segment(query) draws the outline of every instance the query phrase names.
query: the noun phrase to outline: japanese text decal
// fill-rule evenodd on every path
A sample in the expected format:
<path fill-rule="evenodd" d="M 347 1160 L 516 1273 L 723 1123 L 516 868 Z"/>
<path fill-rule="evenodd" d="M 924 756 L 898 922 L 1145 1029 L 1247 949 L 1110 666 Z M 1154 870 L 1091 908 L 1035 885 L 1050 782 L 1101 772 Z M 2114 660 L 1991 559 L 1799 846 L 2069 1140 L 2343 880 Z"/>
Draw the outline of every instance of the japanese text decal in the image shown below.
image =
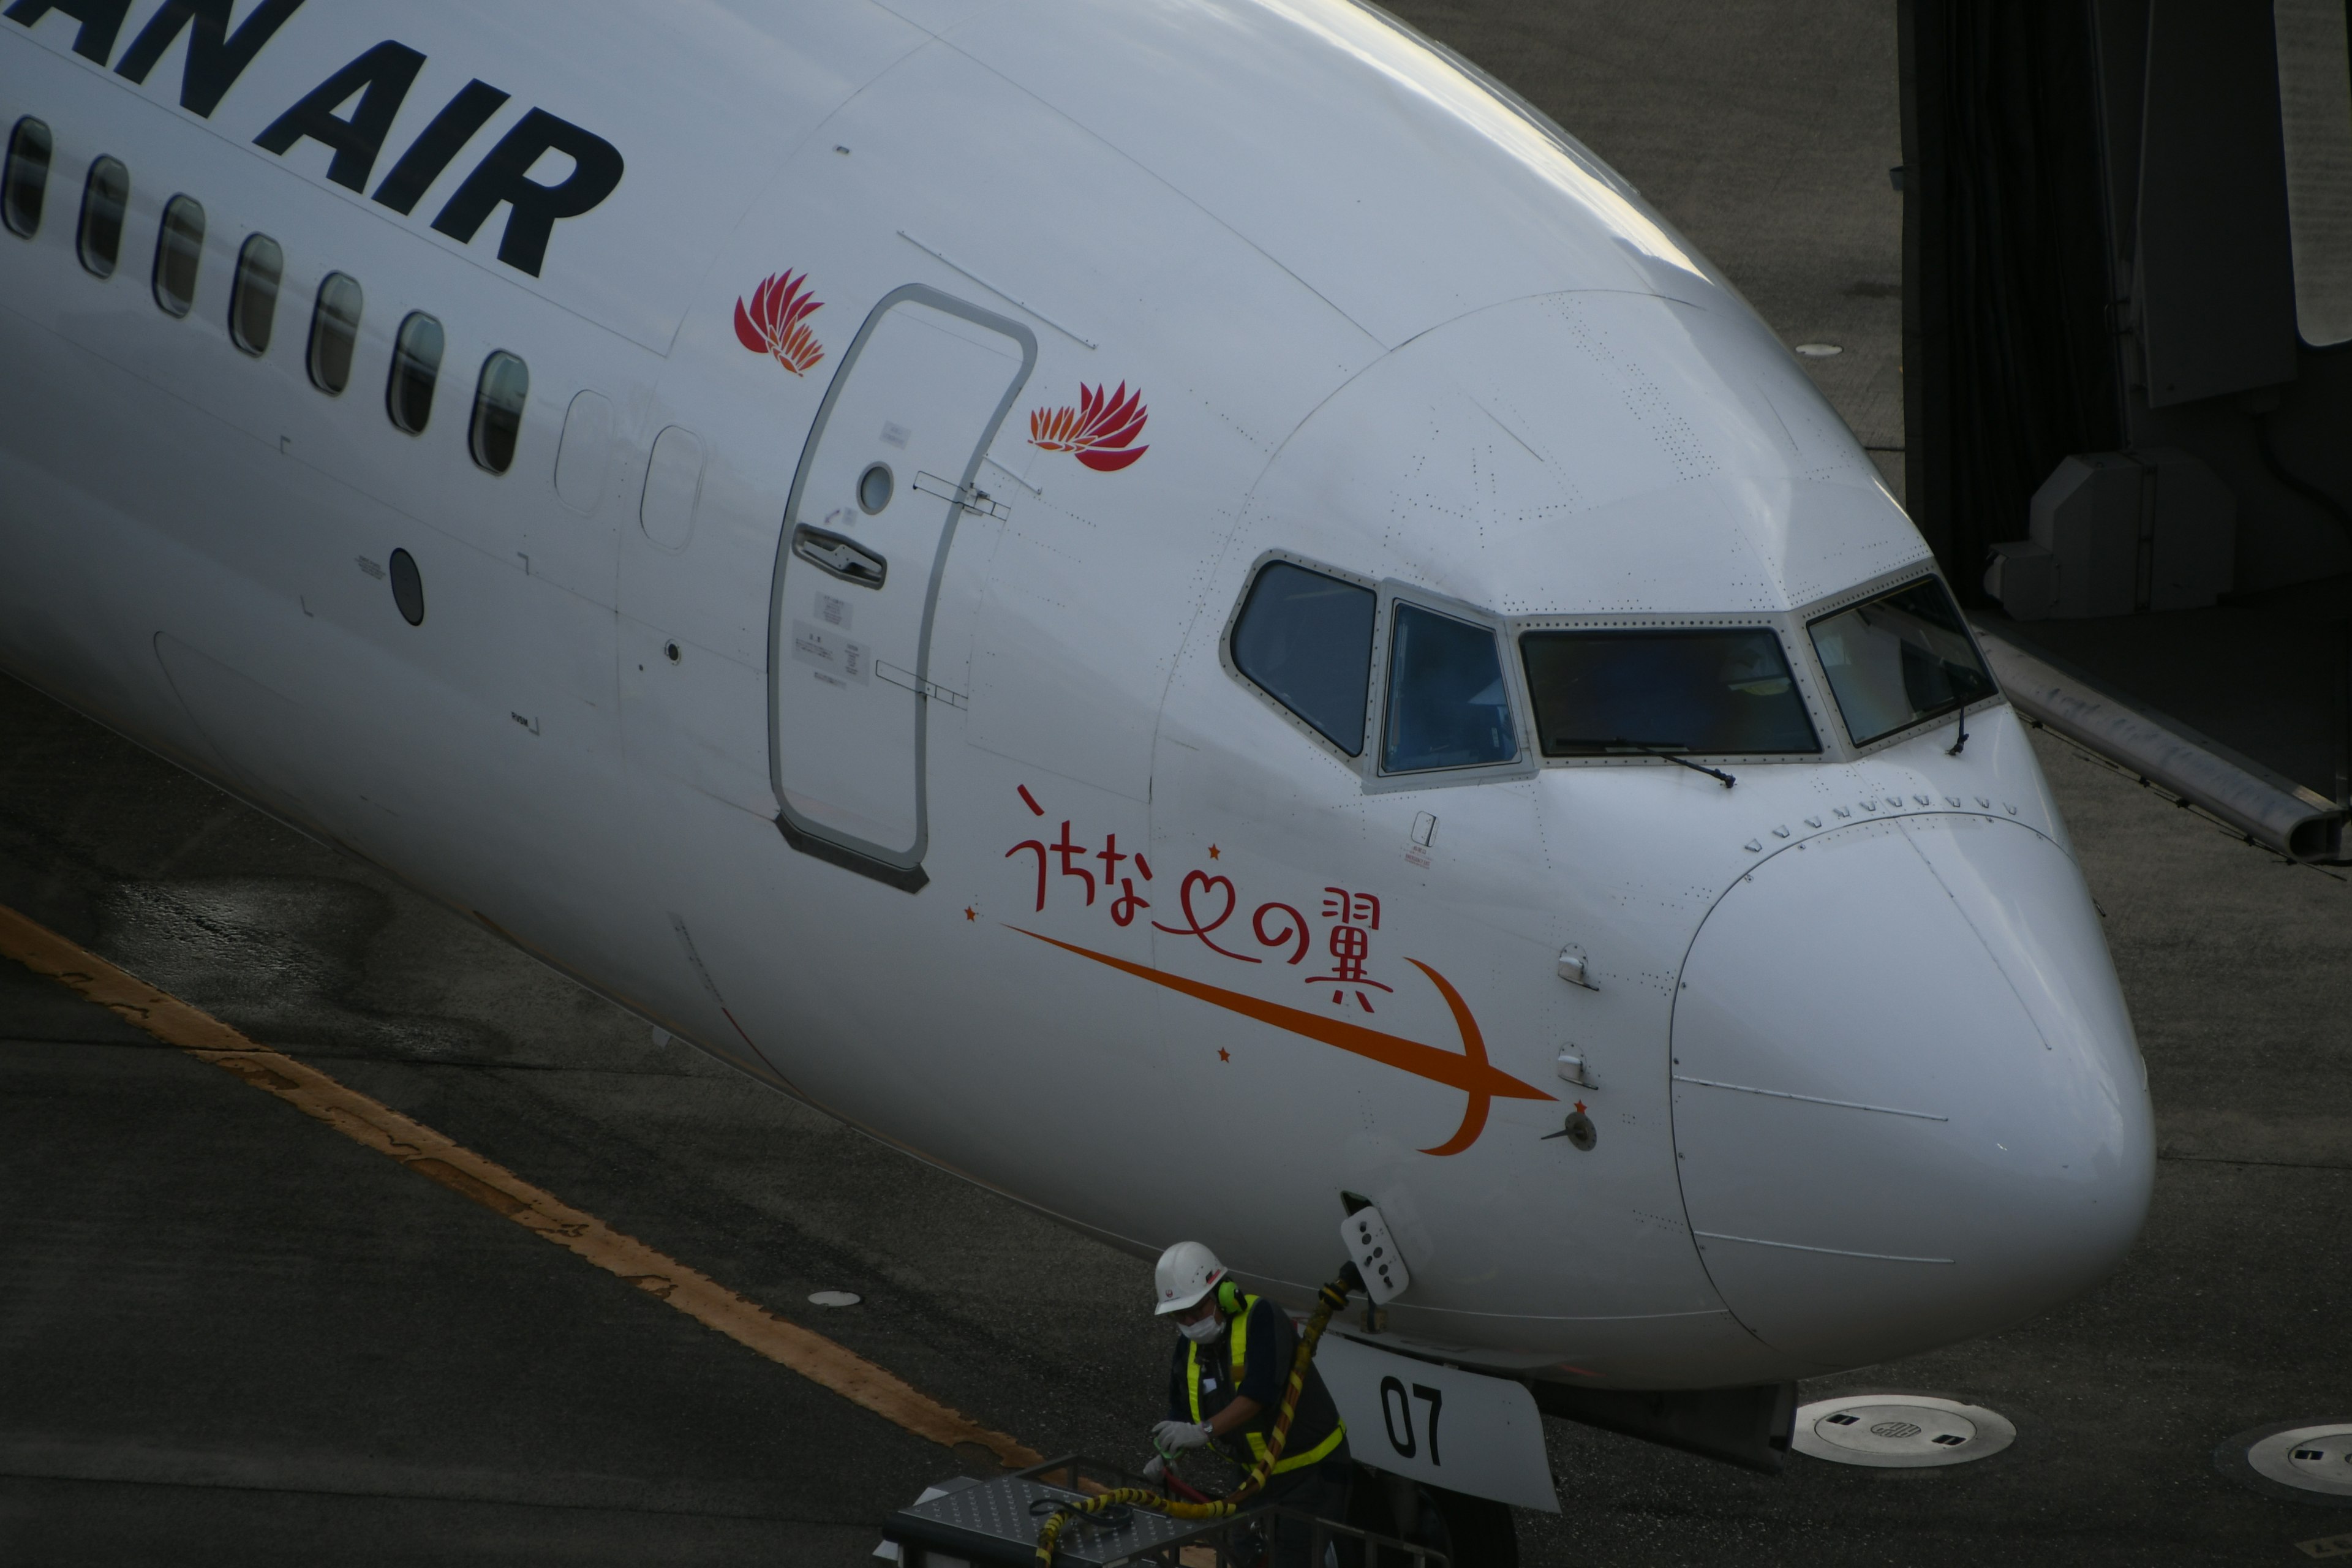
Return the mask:
<path fill-rule="evenodd" d="M 1374 974 L 1373 937 L 1381 926 L 1381 900 L 1376 894 L 1327 885 L 1315 907 L 1324 926 L 1325 973 L 1297 976 L 1331 1012 L 1312 1012 L 1187 978 L 1016 926 L 1010 928 L 1073 953 L 1235 1013 L 1464 1091 L 1469 1097 L 1461 1125 L 1450 1139 L 1422 1152 L 1450 1156 L 1470 1147 L 1482 1135 L 1493 1098 L 1550 1100 L 1553 1097 L 1491 1066 L 1475 1015 L 1454 986 L 1428 963 L 1405 957 L 1439 992 L 1462 1039 L 1460 1054 L 1370 1028 L 1344 1016 L 1376 1012 L 1370 992 L 1393 994 L 1393 987 Z M 1099 848 L 1081 841 L 1066 817 L 1050 839 L 1043 833 L 1013 845 L 1004 854 L 1034 875 L 1024 885 L 1037 915 L 1062 900 L 1103 910 L 1116 927 L 1129 928 L 1160 900 L 1151 929 L 1197 942 L 1211 953 L 1244 964 L 1303 969 L 1316 944 L 1313 924 L 1297 904 L 1275 899 L 1250 904 L 1231 873 L 1195 865 L 1175 880 L 1172 899 L 1141 851 L 1120 850 L 1116 832 L 1105 833 Z M 1017 794 L 1033 818 L 1049 815 L 1024 784 Z M 1222 852 L 1213 844 L 1207 853 L 1213 863 Z"/>

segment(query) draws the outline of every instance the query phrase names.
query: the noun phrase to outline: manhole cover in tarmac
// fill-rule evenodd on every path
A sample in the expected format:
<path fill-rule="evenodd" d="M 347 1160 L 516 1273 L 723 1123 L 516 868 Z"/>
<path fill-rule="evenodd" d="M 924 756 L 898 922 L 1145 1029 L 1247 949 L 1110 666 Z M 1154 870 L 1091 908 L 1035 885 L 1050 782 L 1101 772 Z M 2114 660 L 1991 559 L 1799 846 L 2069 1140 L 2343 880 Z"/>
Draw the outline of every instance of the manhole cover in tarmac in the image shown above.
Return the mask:
<path fill-rule="evenodd" d="M 1949 1465 L 1984 1458 L 2009 1447 L 2016 1430 L 2007 1418 L 1982 1407 L 1927 1395 L 1878 1394 L 1850 1396 L 1805 1405 L 1796 1412 L 1791 1445 L 1797 1452 L 1832 1462 L 1877 1468 L 1915 1468 Z"/>
<path fill-rule="evenodd" d="M 2237 1435 L 2221 1445 L 2215 1455 L 2218 1468 L 2258 1491 L 2306 1502 L 2352 1508 L 2352 1421 L 2273 1425 Z"/>

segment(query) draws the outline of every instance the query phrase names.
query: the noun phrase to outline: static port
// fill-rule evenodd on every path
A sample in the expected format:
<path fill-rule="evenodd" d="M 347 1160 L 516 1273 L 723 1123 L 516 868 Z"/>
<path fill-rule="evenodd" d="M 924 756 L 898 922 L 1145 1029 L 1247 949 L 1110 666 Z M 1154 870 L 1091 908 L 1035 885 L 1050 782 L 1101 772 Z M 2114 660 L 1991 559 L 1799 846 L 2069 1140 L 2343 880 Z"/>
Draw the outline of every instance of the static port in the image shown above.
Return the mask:
<path fill-rule="evenodd" d="M 680 647 L 675 640 L 665 643 L 664 651 L 668 660 L 674 664 L 680 662 L 682 656 Z"/>

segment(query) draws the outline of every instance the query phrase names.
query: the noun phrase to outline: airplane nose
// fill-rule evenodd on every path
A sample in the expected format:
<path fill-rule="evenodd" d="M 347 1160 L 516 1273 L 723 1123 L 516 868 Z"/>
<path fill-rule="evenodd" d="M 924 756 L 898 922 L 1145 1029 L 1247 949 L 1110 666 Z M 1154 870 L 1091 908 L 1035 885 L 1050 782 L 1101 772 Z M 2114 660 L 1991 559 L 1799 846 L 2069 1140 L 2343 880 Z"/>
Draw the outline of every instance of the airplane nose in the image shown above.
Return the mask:
<path fill-rule="evenodd" d="M 1673 1021 L 1675 1133 L 1687 1214 L 1709 1274 L 1732 1312 L 1766 1343 L 1829 1369 L 1884 1360 L 2004 1328 L 2092 1287 L 2117 1265 L 2141 1228 L 2153 1184 L 2153 1131 L 2143 1066 L 2095 913 L 2077 867 L 2046 837 L 2008 821 L 1940 815 L 1855 824 L 1781 851 L 1735 885 L 1706 920 L 1685 962 Z"/>

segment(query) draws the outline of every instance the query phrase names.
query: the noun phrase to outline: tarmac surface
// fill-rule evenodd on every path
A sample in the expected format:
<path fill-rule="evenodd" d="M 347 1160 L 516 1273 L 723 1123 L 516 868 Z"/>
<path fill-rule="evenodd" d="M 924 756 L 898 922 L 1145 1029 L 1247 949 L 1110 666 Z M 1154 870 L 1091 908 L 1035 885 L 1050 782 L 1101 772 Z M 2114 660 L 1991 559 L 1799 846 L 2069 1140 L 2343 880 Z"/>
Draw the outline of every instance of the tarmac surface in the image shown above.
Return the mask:
<path fill-rule="evenodd" d="M 867 1563 L 881 1518 L 930 1481 L 984 1462 L 918 1438 L 29 972 L 0 962 L 0 1562 L 89 1563 Z M 457 1142 L 1034 1448 L 1139 1459 L 1164 1375 L 1165 1331 L 1148 1316 L 1149 1268 L 879 1146 L 687 1050 L 376 871 L 300 837 L 23 687 L 0 680 L 0 901 Z M 2257 1496 L 2216 1473 L 2214 1445 L 2263 1423 L 2352 1416 L 2352 1356 L 2339 1317 L 2352 1173 L 2352 882 L 2274 860 L 2047 739 L 2042 752 L 2099 902 L 2151 1070 L 2161 1152 L 2150 1225 L 2124 1269 L 2089 1297 L 2002 1336 L 1803 1386 L 1803 1398 L 1886 1388 L 1990 1405 L 2018 1424 L 2010 1450 L 1951 1469 L 1871 1472 L 1800 1458 L 1769 1479 L 1561 1422 L 1546 1424 L 1565 1513 L 1519 1521 L 1528 1564 L 2291 1563 L 2299 1542 L 2352 1531 L 2352 1512 Z M 1891 6 L 1408 5 L 1408 18 L 1498 72 L 1621 168 L 1739 284 L 1788 340 L 1843 348 L 1809 364 L 1898 483 L 1896 99 Z M 820 1289 L 858 1292 L 857 1307 L 811 1306 Z"/>

